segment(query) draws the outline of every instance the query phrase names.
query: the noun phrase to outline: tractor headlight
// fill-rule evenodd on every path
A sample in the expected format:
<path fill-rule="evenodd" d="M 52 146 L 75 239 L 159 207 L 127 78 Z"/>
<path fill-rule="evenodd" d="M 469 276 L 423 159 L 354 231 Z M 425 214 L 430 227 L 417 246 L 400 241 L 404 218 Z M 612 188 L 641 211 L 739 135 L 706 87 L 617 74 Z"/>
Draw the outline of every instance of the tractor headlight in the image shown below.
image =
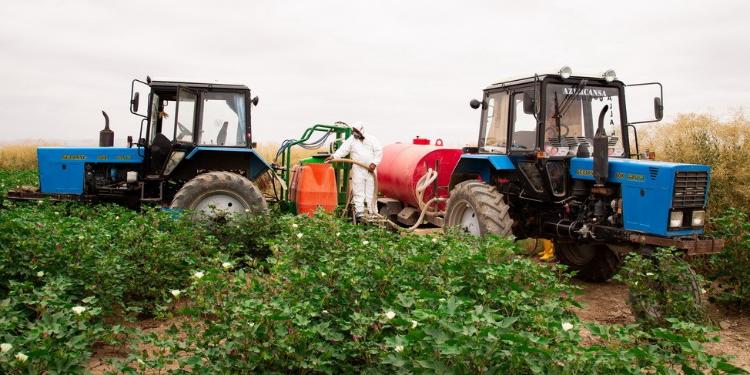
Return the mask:
<path fill-rule="evenodd" d="M 568 66 L 563 66 L 560 70 L 559 72 L 560 76 L 564 79 L 568 79 L 572 74 L 572 69 Z"/>
<path fill-rule="evenodd" d="M 702 211 L 693 211 L 692 214 L 691 225 L 695 227 L 701 227 L 704 225 L 705 219 L 705 211 L 700 210 Z"/>
<path fill-rule="evenodd" d="M 682 226 L 683 218 L 683 212 L 681 211 L 672 211 L 670 214 L 670 220 L 669 224 L 670 228 L 677 228 Z"/>
<path fill-rule="evenodd" d="M 173 152 L 172 152 L 164 170 L 164 175 L 169 175 L 184 157 L 186 152 L 182 151 L 175 151 Z"/>
<path fill-rule="evenodd" d="M 616 74 L 614 70 L 610 69 L 606 71 L 605 71 L 603 75 L 603 78 L 608 82 L 613 82 L 616 78 Z"/>

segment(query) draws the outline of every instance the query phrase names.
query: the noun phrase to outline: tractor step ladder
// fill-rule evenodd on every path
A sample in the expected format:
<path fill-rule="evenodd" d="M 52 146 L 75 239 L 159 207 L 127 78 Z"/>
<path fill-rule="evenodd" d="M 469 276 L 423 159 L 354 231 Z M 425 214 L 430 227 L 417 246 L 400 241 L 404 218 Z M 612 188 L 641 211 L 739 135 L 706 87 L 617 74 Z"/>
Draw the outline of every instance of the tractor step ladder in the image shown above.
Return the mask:
<path fill-rule="evenodd" d="M 161 202 L 163 199 L 164 181 L 157 175 L 146 175 L 141 185 L 141 196 L 140 200 L 143 202 Z M 154 184 L 158 184 L 158 196 L 154 196 L 146 193 L 149 188 L 154 186 Z"/>

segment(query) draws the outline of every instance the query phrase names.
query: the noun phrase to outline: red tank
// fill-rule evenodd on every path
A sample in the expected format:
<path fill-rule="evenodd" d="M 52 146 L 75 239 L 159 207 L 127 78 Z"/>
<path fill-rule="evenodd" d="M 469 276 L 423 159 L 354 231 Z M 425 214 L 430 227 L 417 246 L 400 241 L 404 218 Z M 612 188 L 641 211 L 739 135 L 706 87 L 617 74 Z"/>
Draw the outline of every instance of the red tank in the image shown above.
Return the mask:
<path fill-rule="evenodd" d="M 377 169 L 378 189 L 383 196 L 396 199 L 411 207 L 419 207 L 415 190 L 419 179 L 427 172 L 428 168 L 436 169 L 438 173 L 437 181 L 437 196 L 446 197 L 450 194 L 448 189 L 451 175 L 462 154 L 462 149 L 446 148 L 442 147 L 442 141 L 438 139 L 437 146 L 430 145 L 427 139 L 428 144 L 403 144 L 399 143 L 387 145 L 383 148 L 383 155 L 382 160 Z M 435 197 L 434 182 L 425 191 L 422 201 L 426 202 Z M 420 143 L 424 142 L 424 139 L 417 139 Z"/>

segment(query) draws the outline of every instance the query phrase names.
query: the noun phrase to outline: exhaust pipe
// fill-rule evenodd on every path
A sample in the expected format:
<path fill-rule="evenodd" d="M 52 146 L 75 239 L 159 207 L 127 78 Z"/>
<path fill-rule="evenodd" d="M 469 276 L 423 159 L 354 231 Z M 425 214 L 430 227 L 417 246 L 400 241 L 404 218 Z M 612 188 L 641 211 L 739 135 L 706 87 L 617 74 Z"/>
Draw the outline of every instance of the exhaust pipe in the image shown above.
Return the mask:
<path fill-rule="evenodd" d="M 593 174 L 595 181 L 595 185 L 602 188 L 605 184 L 608 176 L 608 138 L 604 126 L 604 118 L 609 107 L 606 104 L 600 113 L 598 121 L 598 125 L 593 142 Z"/>
<path fill-rule="evenodd" d="M 105 119 L 105 128 L 100 131 L 99 147 L 113 147 L 114 141 L 114 133 L 109 127 L 109 118 L 106 112 L 102 110 L 102 113 Z"/>

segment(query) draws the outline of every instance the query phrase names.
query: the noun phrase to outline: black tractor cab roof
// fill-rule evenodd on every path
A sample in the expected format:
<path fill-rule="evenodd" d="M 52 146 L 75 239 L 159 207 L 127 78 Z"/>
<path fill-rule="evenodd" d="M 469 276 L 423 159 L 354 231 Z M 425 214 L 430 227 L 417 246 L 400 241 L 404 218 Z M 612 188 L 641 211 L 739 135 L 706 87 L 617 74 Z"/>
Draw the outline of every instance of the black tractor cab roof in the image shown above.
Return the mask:
<path fill-rule="evenodd" d="M 536 74 L 532 76 L 525 76 L 514 78 L 508 78 L 492 84 L 484 90 L 490 90 L 531 83 L 536 82 L 541 82 L 548 78 L 552 78 L 558 80 L 576 80 L 585 79 L 599 83 L 606 84 L 612 84 L 606 81 L 601 75 L 577 75 L 571 76 L 565 79 L 562 78 L 559 73 L 545 73 L 543 74 Z M 613 82 L 619 82 L 617 79 Z"/>
<path fill-rule="evenodd" d="M 212 82 L 188 81 L 184 81 L 168 79 L 152 79 L 148 78 L 147 82 L 152 88 L 161 89 L 172 89 L 176 90 L 179 87 L 225 90 L 250 90 L 248 86 L 240 84 L 233 84 Z"/>

